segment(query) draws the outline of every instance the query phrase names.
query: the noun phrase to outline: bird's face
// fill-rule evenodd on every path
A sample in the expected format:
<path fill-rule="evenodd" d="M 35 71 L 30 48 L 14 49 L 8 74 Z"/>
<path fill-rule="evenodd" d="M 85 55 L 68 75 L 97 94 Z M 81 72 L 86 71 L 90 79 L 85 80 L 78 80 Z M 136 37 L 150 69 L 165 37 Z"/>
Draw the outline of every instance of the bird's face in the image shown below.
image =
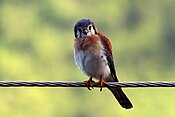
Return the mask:
<path fill-rule="evenodd" d="M 93 35 L 97 34 L 97 30 L 94 23 L 89 19 L 82 19 L 80 20 L 75 24 L 74 29 L 74 33 L 76 38 L 80 38 Z"/>

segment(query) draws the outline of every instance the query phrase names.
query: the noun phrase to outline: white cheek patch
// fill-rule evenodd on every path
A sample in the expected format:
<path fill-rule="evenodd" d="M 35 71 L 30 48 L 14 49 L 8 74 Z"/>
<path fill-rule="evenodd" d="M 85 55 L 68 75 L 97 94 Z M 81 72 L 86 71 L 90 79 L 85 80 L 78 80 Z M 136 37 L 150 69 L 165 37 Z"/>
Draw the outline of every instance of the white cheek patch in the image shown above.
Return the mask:
<path fill-rule="evenodd" d="M 80 33 L 77 29 L 77 33 L 76 33 L 78 38 L 82 35 Z"/>
<path fill-rule="evenodd" d="M 91 30 L 89 30 L 87 34 L 81 33 L 78 29 L 76 33 L 78 39 L 79 38 L 84 36 L 88 36 L 95 35 L 95 31 L 93 27 L 92 26 Z"/>
<path fill-rule="evenodd" d="M 90 31 L 92 33 L 90 34 L 95 34 L 95 31 L 93 27 L 92 27 Z"/>
<path fill-rule="evenodd" d="M 95 29 L 94 31 L 93 26 L 90 31 L 89 29 L 89 32 L 87 34 L 88 36 L 95 35 Z"/>

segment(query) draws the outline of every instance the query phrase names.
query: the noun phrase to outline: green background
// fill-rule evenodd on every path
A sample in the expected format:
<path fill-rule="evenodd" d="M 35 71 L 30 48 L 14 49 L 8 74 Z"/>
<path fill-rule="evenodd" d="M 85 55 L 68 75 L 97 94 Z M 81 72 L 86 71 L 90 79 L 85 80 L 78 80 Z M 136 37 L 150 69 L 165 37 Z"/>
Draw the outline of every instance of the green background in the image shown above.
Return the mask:
<path fill-rule="evenodd" d="M 36 80 L 49 81 L 83 81 L 88 79 L 77 67 L 74 62 L 73 55 L 73 45 L 74 41 L 73 26 L 80 18 L 90 18 L 96 23 L 98 30 L 107 36 L 111 41 L 113 45 L 113 50 L 114 60 L 118 76 L 120 81 L 173 81 L 175 74 L 175 0 L 101 0 L 97 1 L 93 0 L 84 1 L 80 0 L 0 0 L 0 80 L 8 81 L 15 80 L 38 81 Z M 98 88 L 90 92 L 85 88 L 0 88 L 0 116 L 3 117 L 115 117 L 156 117 L 171 117 L 175 116 L 175 88 L 126 88 L 124 89 L 134 106 L 134 110 L 129 111 L 122 109 L 110 92 L 106 88 L 101 93 Z"/>

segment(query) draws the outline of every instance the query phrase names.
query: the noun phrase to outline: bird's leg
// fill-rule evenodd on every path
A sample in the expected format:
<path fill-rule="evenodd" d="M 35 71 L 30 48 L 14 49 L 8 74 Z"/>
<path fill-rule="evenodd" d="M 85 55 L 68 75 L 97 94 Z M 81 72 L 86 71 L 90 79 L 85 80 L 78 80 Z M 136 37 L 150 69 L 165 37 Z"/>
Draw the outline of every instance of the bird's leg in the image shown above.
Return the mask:
<path fill-rule="evenodd" d="M 100 76 L 100 79 L 97 83 L 97 85 L 101 86 L 100 87 L 100 91 L 102 91 L 102 87 L 104 86 L 108 86 L 108 83 L 104 81 L 102 76 Z"/>
<path fill-rule="evenodd" d="M 92 85 L 94 81 L 92 79 L 93 77 L 92 76 L 88 79 L 90 80 L 85 81 L 86 83 L 87 88 L 88 88 L 90 91 L 92 87 L 93 90 L 93 85 Z"/>

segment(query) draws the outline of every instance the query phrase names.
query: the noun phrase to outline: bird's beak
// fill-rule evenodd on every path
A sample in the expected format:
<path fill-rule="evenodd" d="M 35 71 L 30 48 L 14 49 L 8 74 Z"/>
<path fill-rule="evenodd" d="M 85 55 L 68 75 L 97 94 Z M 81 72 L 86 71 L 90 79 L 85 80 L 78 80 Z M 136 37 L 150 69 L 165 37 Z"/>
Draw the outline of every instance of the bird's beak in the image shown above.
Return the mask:
<path fill-rule="evenodd" d="M 85 31 L 86 34 L 89 32 L 86 28 Z"/>

